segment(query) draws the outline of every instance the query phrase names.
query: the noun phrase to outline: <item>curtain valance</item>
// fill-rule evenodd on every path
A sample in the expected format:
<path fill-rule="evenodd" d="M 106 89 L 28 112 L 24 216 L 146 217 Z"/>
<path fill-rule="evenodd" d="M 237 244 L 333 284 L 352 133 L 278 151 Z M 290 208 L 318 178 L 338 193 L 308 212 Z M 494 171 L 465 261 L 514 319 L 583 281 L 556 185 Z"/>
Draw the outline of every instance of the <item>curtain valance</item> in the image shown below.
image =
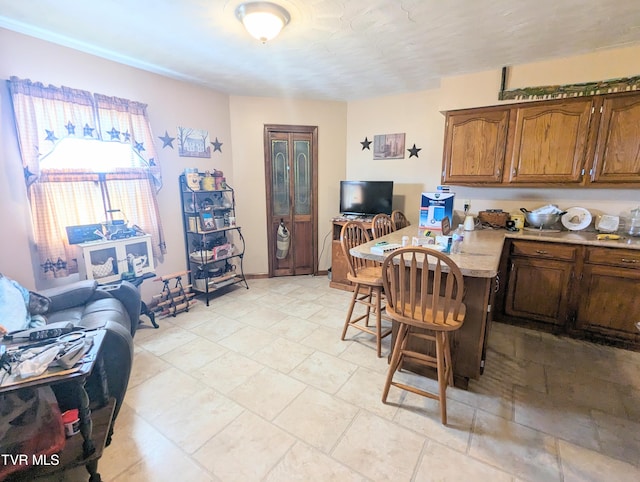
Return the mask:
<path fill-rule="evenodd" d="M 162 185 L 161 174 L 147 112 L 147 104 L 66 87 L 49 86 L 26 79 L 20 79 L 14 76 L 8 82 L 13 104 L 26 185 L 30 185 L 40 177 L 41 173 L 40 161 L 49 154 L 62 139 L 70 137 L 125 143 L 129 144 L 146 163 L 146 167 L 153 178 L 156 190 Z M 92 160 L 87 159 L 88 169 Z"/>

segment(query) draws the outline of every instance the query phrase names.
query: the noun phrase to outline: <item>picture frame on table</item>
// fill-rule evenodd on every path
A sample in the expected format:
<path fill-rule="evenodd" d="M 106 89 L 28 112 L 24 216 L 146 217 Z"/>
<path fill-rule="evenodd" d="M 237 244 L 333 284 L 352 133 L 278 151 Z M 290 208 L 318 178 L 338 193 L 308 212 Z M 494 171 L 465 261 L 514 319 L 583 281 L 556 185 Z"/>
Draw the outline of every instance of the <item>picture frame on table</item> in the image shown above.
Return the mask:
<path fill-rule="evenodd" d="M 210 231 L 215 230 L 214 216 L 213 209 L 209 208 L 206 208 L 199 211 L 200 227 L 200 231 Z"/>

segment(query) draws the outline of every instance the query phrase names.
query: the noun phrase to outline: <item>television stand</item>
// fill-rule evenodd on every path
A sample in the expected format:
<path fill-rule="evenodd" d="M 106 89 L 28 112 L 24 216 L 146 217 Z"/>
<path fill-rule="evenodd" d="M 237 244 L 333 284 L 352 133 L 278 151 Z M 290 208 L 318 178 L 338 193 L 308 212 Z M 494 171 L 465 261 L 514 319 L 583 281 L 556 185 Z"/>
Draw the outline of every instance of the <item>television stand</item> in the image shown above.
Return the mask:
<path fill-rule="evenodd" d="M 366 229 L 371 238 L 371 223 L 373 218 L 369 216 L 341 215 L 332 219 L 332 247 L 331 276 L 330 287 L 348 291 L 353 291 L 353 284 L 347 279 L 348 267 L 347 259 L 343 253 L 340 241 L 340 234 L 343 226 L 348 222 L 356 222 L 362 225 L 363 228 Z"/>

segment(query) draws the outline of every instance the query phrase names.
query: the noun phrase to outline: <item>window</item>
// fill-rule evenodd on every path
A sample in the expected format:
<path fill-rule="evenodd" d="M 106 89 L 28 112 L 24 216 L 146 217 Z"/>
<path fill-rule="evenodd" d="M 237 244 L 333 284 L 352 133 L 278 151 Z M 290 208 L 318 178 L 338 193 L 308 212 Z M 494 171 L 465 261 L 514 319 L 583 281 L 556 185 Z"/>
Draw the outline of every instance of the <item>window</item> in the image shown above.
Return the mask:
<path fill-rule="evenodd" d="M 78 271 L 76 251 L 68 245 L 65 226 L 100 223 L 108 221 L 110 213 L 118 210 L 132 224 L 151 235 L 154 255 L 158 257 L 165 253 L 164 238 L 158 210 L 156 194 L 161 185 L 161 174 L 157 161 L 145 105 L 137 102 L 64 87 L 48 86 L 12 77 L 9 82 L 33 222 L 34 236 L 43 278 L 63 277 Z"/>

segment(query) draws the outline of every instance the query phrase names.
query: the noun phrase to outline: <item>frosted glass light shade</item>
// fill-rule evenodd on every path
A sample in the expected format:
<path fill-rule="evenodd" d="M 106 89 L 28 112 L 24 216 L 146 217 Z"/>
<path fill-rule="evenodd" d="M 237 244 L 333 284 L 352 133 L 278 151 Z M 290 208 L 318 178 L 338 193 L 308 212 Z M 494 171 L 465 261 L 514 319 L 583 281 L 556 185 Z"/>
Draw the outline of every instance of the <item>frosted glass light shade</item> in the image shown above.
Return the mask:
<path fill-rule="evenodd" d="M 290 19 L 290 15 L 284 8 L 270 2 L 252 2 L 241 4 L 236 10 L 236 16 L 243 24 L 250 35 L 264 43 L 276 37 L 285 25 L 287 25 Z"/>

